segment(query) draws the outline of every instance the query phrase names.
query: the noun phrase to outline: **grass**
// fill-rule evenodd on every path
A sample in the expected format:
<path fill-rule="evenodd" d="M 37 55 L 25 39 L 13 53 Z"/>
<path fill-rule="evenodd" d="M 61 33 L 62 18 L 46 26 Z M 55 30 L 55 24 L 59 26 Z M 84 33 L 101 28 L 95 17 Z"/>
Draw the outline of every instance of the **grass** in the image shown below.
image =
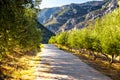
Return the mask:
<path fill-rule="evenodd" d="M 35 80 L 36 77 L 34 73 L 36 68 L 37 68 L 38 65 L 40 61 L 40 57 L 38 56 L 39 52 L 36 56 L 25 56 L 19 60 L 20 65 L 22 63 L 23 63 L 24 69 L 20 70 L 22 69 L 19 69 L 13 73 L 14 78 L 17 79 L 18 78 L 24 80 Z M 14 75 L 15 75 L 15 76 L 14 77 Z"/>
<path fill-rule="evenodd" d="M 4 56 L 4 60 L 0 61 L 0 80 L 36 80 L 36 78 L 35 71 L 38 66 L 38 65 L 40 61 L 40 52 L 36 53 L 36 52 L 29 51 L 31 52 L 28 52 L 24 53 L 24 56 L 23 53 L 19 53 L 19 51 L 16 55 L 16 53 L 11 54 L 13 55 L 7 55 L 5 58 Z M 41 47 L 43 47 L 42 45 Z"/>
<path fill-rule="evenodd" d="M 111 65 L 110 66 L 109 62 L 101 58 L 97 58 L 95 61 L 92 56 L 90 56 L 87 54 L 83 53 L 79 53 L 74 50 L 73 52 L 72 50 L 72 54 L 78 57 L 84 62 L 88 64 L 90 66 L 97 70 L 103 74 L 108 76 L 113 80 L 120 80 L 120 62 L 116 62 Z M 65 46 L 57 45 L 58 47 L 59 48 L 66 51 L 71 52 L 70 49 Z"/>

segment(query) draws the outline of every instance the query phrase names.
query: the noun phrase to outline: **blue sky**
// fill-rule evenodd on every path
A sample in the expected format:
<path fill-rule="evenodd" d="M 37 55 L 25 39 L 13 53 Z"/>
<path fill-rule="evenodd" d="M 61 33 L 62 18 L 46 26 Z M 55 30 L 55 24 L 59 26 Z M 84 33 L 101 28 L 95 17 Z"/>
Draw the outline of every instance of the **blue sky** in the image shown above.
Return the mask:
<path fill-rule="evenodd" d="M 42 0 L 40 7 L 41 9 L 46 8 L 55 7 L 64 5 L 72 3 L 83 3 L 89 1 L 96 1 L 94 0 Z"/>

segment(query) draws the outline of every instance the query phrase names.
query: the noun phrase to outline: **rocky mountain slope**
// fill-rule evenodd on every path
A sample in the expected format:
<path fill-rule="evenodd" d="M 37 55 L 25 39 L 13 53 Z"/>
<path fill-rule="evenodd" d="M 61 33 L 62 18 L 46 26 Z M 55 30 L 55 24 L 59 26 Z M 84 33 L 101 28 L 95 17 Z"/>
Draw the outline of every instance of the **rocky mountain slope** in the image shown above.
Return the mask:
<path fill-rule="evenodd" d="M 79 29 L 88 25 L 89 23 L 87 22 L 92 21 L 93 21 L 93 20 L 106 14 L 114 10 L 118 5 L 117 6 L 117 1 L 115 0 L 105 0 L 101 1 L 93 1 L 80 4 L 74 4 L 66 5 L 61 7 L 47 8 L 40 11 L 38 15 L 38 22 L 42 23 L 43 25 L 51 31 L 55 33 L 60 32 L 67 31 L 75 28 Z"/>

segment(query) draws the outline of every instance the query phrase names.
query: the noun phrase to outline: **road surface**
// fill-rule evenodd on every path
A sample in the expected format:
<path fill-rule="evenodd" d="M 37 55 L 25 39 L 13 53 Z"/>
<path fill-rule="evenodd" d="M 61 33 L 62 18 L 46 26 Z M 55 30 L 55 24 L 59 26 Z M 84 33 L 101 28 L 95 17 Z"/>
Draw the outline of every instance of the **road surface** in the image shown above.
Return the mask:
<path fill-rule="evenodd" d="M 86 64 L 80 60 L 80 59 L 73 55 L 67 52 L 63 52 L 65 51 L 59 49 L 53 45 L 49 44 L 45 44 L 43 49 L 40 55 L 41 60 L 39 65 L 37 69 L 36 68 L 36 73 L 37 79 L 35 80 L 111 80 L 110 78 L 102 74 L 96 70 Z"/>

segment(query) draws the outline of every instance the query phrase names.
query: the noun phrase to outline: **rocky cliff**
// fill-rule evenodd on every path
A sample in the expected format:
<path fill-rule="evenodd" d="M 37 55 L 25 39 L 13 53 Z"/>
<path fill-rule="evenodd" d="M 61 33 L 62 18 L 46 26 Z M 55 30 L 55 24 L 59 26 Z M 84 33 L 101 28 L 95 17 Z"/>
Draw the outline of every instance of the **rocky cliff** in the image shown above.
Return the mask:
<path fill-rule="evenodd" d="M 40 11 L 38 15 L 38 21 L 41 23 L 47 28 L 51 31 L 55 33 L 59 32 L 66 31 L 76 28 L 79 29 L 84 27 L 88 25 L 87 21 L 92 21 L 97 18 L 100 17 L 101 17 L 108 13 L 112 11 L 117 7 L 118 7 L 117 2 L 116 0 L 104 0 L 102 1 L 93 1 L 80 4 L 74 4 L 66 5 L 61 7 L 47 8 Z"/>

